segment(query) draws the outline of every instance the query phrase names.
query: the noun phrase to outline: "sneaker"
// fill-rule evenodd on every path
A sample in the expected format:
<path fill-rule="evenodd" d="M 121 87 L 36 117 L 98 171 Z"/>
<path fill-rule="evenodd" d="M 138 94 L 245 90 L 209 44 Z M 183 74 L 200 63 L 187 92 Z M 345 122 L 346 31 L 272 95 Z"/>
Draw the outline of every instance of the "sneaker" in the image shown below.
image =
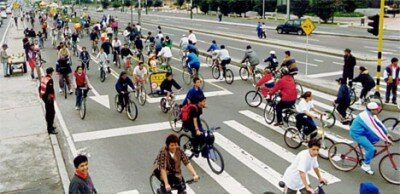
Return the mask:
<path fill-rule="evenodd" d="M 63 93 L 63 90 L 61 89 L 59 89 L 59 93 Z"/>
<path fill-rule="evenodd" d="M 389 100 L 385 100 L 385 103 L 389 103 Z"/>
<path fill-rule="evenodd" d="M 280 123 L 276 123 L 272 126 L 283 126 L 283 123 L 281 122 Z"/>
<path fill-rule="evenodd" d="M 397 105 L 397 102 L 393 101 L 395 102 L 391 102 L 395 105 Z"/>
<path fill-rule="evenodd" d="M 221 76 L 220 75 L 219 80 L 224 80 L 224 78 L 225 77 Z"/>
<path fill-rule="evenodd" d="M 165 105 L 166 108 L 170 108 L 170 104 L 167 102 Z"/>
<path fill-rule="evenodd" d="M 73 92 L 70 88 L 69 93 L 70 95 L 74 93 Z"/>
<path fill-rule="evenodd" d="M 361 168 L 363 170 L 368 174 L 373 175 L 374 173 L 371 169 L 370 165 L 369 165 L 362 163 Z"/>
<path fill-rule="evenodd" d="M 75 110 L 79 110 L 79 107 L 77 106 L 76 105 Z"/>

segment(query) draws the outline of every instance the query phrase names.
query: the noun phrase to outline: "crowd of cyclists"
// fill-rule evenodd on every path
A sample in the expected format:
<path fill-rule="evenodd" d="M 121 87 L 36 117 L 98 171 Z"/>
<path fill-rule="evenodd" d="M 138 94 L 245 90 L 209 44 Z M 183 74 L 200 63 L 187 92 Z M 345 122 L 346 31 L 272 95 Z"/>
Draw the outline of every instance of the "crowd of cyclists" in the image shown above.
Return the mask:
<path fill-rule="evenodd" d="M 31 79 L 41 78 L 39 69 L 35 78 L 34 70 L 40 68 L 41 63 L 46 61 L 41 59 L 40 49 L 44 48 L 44 43 L 47 39 L 50 31 L 51 43 L 57 51 L 57 58 L 55 69 L 59 76 L 59 93 L 63 92 L 64 84 L 67 84 L 69 94 L 76 92 L 76 109 L 80 108 L 82 95 L 86 96 L 88 91 L 79 88 L 89 88 L 90 84 L 86 72 L 93 68 L 89 64 L 94 58 L 100 66 L 110 75 L 112 63 L 124 70 L 120 73 L 115 86 L 118 96 L 119 108 L 121 112 L 129 100 L 129 86 L 134 92 L 139 85 L 148 83 L 151 73 L 166 72 L 166 77 L 157 93 L 171 100 L 173 92 L 172 85 L 179 91 L 183 88 L 175 81 L 171 66 L 173 56 L 172 49 L 172 41 L 168 35 L 164 37 L 161 26 L 158 26 L 156 36 L 151 32 L 143 35 L 140 23 L 134 24 L 130 23 L 122 30 L 123 42 L 118 38 L 120 25 L 118 18 L 104 15 L 97 22 L 87 14 L 83 15 L 71 30 L 68 20 L 63 19 L 58 13 L 51 17 L 47 13 L 39 12 L 38 17 L 41 24 L 41 30 L 36 33 L 34 29 L 35 17 L 35 11 L 30 11 L 27 18 L 31 23 L 32 28 L 24 30 L 25 37 L 23 41 L 28 63 L 31 68 Z M 275 51 L 270 51 L 268 56 L 263 61 L 266 67 L 260 67 L 261 61 L 251 46 L 247 44 L 245 53 L 241 63 L 247 63 L 251 80 L 256 68 L 261 68 L 262 76 L 253 85 L 261 88 L 261 93 L 266 101 L 272 100 L 275 95 L 280 95 L 280 100 L 276 105 L 276 122 L 274 126 L 283 126 L 282 111 L 288 108 L 294 108 L 298 114 L 296 116 L 296 126 L 298 130 L 302 130 L 303 126 L 307 126 L 304 134 L 309 135 L 308 150 L 298 154 L 297 158 L 285 172 L 284 177 L 288 193 L 294 193 L 298 190 L 313 193 L 306 178 L 307 172 L 313 169 L 321 182 L 326 183 L 325 179 L 320 175 L 316 158 L 321 144 L 315 140 L 317 126 L 313 119 L 325 114 L 313 106 L 313 94 L 309 91 L 299 94 L 296 88 L 295 77 L 299 72 L 296 61 L 291 55 L 290 51 L 285 51 L 285 56 L 280 64 Z M 206 107 L 206 98 L 201 87 L 202 81 L 198 76 L 201 62 L 196 44 L 198 42 L 195 34 L 190 30 L 187 35 L 183 35 L 179 42 L 179 46 L 183 64 L 193 76 L 193 86 L 188 92 L 181 106 L 182 114 L 187 114 L 183 127 L 188 128 L 193 138 L 193 152 L 198 155 L 200 151 L 199 147 L 206 141 L 205 131 L 200 120 L 202 109 Z M 165 193 L 171 190 L 171 185 L 177 185 L 178 193 L 185 193 L 185 182 L 181 174 L 180 165 L 181 161 L 188 169 L 196 182 L 199 178 L 187 157 L 179 147 L 179 141 L 176 135 L 170 135 L 166 140 L 166 145 L 160 152 L 156 160 L 154 173 L 163 183 L 159 193 Z M 366 158 L 361 167 L 366 173 L 373 174 L 370 165 L 375 150 L 373 144 L 380 140 L 392 143 L 385 127 L 376 116 L 382 108 L 372 101 L 366 109 L 357 116 L 350 127 L 350 136 L 366 150 Z M 212 64 L 218 66 L 220 73 L 220 81 L 226 77 L 226 66 L 230 64 L 232 59 L 225 45 L 219 45 L 214 39 L 207 51 L 212 59 Z M 342 117 L 342 124 L 350 124 L 345 110 L 350 106 L 350 90 L 344 78 L 336 80 L 340 86 L 337 97 L 334 103 L 338 104 L 338 111 Z M 362 83 L 363 89 L 360 95 L 360 99 L 365 99 L 366 94 L 376 85 L 365 67 L 360 67 L 360 75 L 351 81 Z M 91 42 L 91 47 L 83 46 L 78 52 L 78 44 L 86 35 Z M 81 63 L 72 71 L 72 58 L 75 54 Z M 148 59 L 146 63 L 143 53 L 147 55 Z"/>

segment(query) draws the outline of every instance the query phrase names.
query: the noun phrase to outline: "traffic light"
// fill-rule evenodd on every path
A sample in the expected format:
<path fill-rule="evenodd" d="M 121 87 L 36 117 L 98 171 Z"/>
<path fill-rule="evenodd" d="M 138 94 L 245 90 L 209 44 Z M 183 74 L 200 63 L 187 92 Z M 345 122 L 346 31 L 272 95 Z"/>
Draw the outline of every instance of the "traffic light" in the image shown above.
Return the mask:
<path fill-rule="evenodd" d="M 371 22 L 369 22 L 368 25 L 369 26 L 373 28 L 369 28 L 367 31 L 372 34 L 376 36 L 378 36 L 379 32 L 379 15 L 373 15 L 375 16 L 370 16 L 367 18 L 373 21 Z"/>

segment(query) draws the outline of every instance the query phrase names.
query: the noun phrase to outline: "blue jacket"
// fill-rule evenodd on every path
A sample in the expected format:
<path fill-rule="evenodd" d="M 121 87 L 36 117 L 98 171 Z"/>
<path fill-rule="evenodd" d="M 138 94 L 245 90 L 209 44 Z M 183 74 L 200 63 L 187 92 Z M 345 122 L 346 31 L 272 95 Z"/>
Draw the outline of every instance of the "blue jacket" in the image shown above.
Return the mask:
<path fill-rule="evenodd" d="M 188 65 L 192 68 L 195 68 L 200 67 L 200 62 L 196 54 L 192 52 L 188 54 L 187 59 L 188 59 L 187 61 Z"/>
<path fill-rule="evenodd" d="M 376 143 L 380 140 L 388 141 L 388 139 L 387 135 L 388 131 L 384 125 L 382 123 L 377 117 L 372 115 L 372 113 L 368 110 L 366 110 L 362 112 L 353 120 L 351 127 L 350 125 L 350 135 L 351 137 L 364 136 L 372 143 Z"/>
<path fill-rule="evenodd" d="M 125 80 L 124 80 L 120 78 L 118 79 L 116 84 L 115 87 L 118 93 L 121 93 L 122 91 L 127 92 L 128 90 L 128 86 L 129 86 L 133 89 L 135 89 L 134 85 L 132 81 L 128 76 Z"/>
<path fill-rule="evenodd" d="M 204 96 L 204 94 L 201 88 L 200 87 L 197 91 L 194 86 L 188 91 L 187 95 L 184 100 L 182 104 L 182 105 L 186 105 L 187 103 L 188 98 L 192 103 L 197 102 L 198 99 L 202 96 Z"/>
<path fill-rule="evenodd" d="M 219 46 L 217 44 L 214 44 L 210 45 L 210 46 L 207 51 L 208 52 L 210 52 L 211 50 L 211 52 L 216 50 L 220 50 Z"/>
<path fill-rule="evenodd" d="M 86 52 L 82 51 L 80 54 L 80 55 L 79 59 L 83 61 L 88 61 L 90 59 L 90 55 L 89 55 L 88 51 L 84 51 Z"/>
<path fill-rule="evenodd" d="M 336 103 L 343 104 L 349 104 L 350 102 L 350 91 L 347 85 L 345 84 L 341 84 L 337 95 L 337 99 L 335 101 Z"/>

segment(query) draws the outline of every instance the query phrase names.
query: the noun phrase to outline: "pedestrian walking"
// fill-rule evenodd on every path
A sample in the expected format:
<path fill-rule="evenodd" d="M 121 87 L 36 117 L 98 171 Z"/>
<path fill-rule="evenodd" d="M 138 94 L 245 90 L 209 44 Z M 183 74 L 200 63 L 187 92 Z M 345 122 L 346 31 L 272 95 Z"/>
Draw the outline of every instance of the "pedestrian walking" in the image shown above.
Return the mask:
<path fill-rule="evenodd" d="M 397 88 L 399 84 L 400 80 L 399 76 L 400 68 L 398 65 L 398 58 L 395 57 L 391 59 L 391 64 L 385 68 L 384 75 L 384 79 L 387 85 L 386 89 L 386 93 L 385 97 L 386 97 L 385 103 L 389 103 L 391 93 L 393 95 L 392 98 L 392 102 L 393 104 L 397 104 L 396 100 L 397 96 Z"/>
<path fill-rule="evenodd" d="M 75 173 L 70 183 L 69 188 L 69 194 L 97 194 L 97 190 L 95 188 L 91 178 L 89 175 L 88 168 L 88 160 L 87 156 L 83 155 L 79 155 L 77 156 L 76 156 L 73 162 L 75 167 Z"/>
<path fill-rule="evenodd" d="M 266 39 L 266 33 L 267 27 L 263 21 L 261 28 L 262 30 L 262 38 Z"/>
<path fill-rule="evenodd" d="M 53 125 L 55 116 L 54 99 L 55 101 L 54 82 L 52 76 L 54 69 L 50 67 L 46 69 L 46 76 L 43 77 L 40 82 L 39 91 L 40 96 L 43 101 L 44 101 L 45 105 L 45 112 L 46 110 L 45 116 L 47 124 L 47 130 L 49 134 L 55 134 L 59 133 L 54 130 L 56 129 Z"/>
<path fill-rule="evenodd" d="M 351 54 L 351 50 L 347 48 L 344 51 L 344 62 L 343 71 L 342 75 L 343 81 L 347 83 L 347 80 L 349 80 L 348 84 L 351 89 L 352 86 L 352 80 L 354 76 L 354 68 L 356 65 L 356 58 Z"/>
<path fill-rule="evenodd" d="M 222 13 L 219 13 L 218 16 L 219 22 L 223 21 L 222 20 Z"/>
<path fill-rule="evenodd" d="M 260 22 L 258 22 L 257 27 L 256 29 L 258 38 L 260 38 L 261 40 L 262 36 L 262 26 Z"/>
<path fill-rule="evenodd" d="M 2 64 L 3 70 L 3 76 L 6 77 L 10 76 L 8 65 L 8 60 L 10 57 L 7 52 L 6 49 L 7 51 L 8 47 L 7 44 L 3 44 L 2 47 L 2 49 L 0 53 L 0 63 Z"/>

